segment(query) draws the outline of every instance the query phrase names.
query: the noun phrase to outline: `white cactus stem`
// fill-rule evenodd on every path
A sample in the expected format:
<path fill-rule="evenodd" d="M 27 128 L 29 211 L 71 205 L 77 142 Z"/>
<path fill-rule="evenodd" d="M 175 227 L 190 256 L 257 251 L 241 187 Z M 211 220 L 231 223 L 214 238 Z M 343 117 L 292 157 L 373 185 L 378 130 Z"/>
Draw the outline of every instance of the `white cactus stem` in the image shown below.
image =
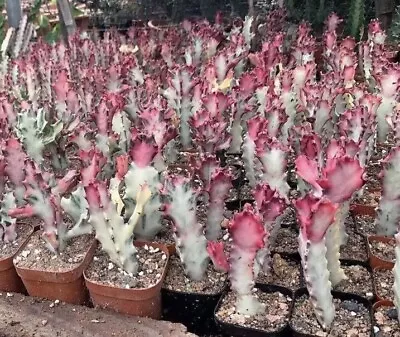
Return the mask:
<path fill-rule="evenodd" d="M 343 280 L 347 279 L 343 269 L 341 268 L 340 257 L 340 225 L 337 217 L 334 222 L 330 227 L 327 232 L 325 237 L 327 250 L 326 254 L 327 264 L 329 272 L 329 278 L 333 288 Z M 336 212 L 340 212 L 340 208 L 339 210 Z"/>
<path fill-rule="evenodd" d="M 329 329 L 333 321 L 335 314 L 335 309 L 331 292 L 331 283 L 329 279 L 328 263 L 326 257 L 326 250 L 325 239 L 324 239 L 317 243 L 313 243 L 305 239 L 300 229 L 299 240 L 299 251 L 301 258 L 304 275 L 311 302 L 312 302 L 315 309 L 315 314 L 318 321 L 325 331 Z"/>

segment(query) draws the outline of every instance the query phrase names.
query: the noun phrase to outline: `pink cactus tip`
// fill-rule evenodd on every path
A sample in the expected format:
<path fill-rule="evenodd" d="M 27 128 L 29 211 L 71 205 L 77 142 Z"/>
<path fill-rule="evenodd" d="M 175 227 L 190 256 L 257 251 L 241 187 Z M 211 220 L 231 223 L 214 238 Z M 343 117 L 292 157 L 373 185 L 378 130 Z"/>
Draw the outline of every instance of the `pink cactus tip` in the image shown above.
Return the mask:
<path fill-rule="evenodd" d="M 139 167 L 146 167 L 151 163 L 158 151 L 158 147 L 154 143 L 154 142 L 151 138 L 141 135 L 137 137 L 132 141 L 133 145 L 130 152 L 131 157 L 134 163 Z"/>
<path fill-rule="evenodd" d="M 303 199 L 298 199 L 293 203 L 297 211 L 298 218 L 304 238 L 316 243 L 320 242 L 323 238 L 330 225 L 333 223 L 335 215 L 337 209 L 337 205 L 333 204 L 329 200 L 317 198 L 307 195 Z"/>
<path fill-rule="evenodd" d="M 116 175 L 119 180 L 122 180 L 128 171 L 129 165 L 129 159 L 128 155 L 118 155 L 120 156 L 116 157 Z"/>
<path fill-rule="evenodd" d="M 207 251 L 216 270 L 222 272 L 228 272 L 229 270 L 229 266 L 228 259 L 225 253 L 224 248 L 224 244 L 221 242 L 208 241 L 207 246 Z"/>
<path fill-rule="evenodd" d="M 350 199 L 353 194 L 363 186 L 364 182 L 363 175 L 364 171 L 358 160 L 347 157 L 334 158 L 331 165 L 323 170 L 323 178 L 319 180 L 320 186 L 324 189 L 324 193 L 329 200 L 335 203 L 340 203 Z"/>
<path fill-rule="evenodd" d="M 264 242 L 265 230 L 260 217 L 255 214 L 253 209 L 250 204 L 246 204 L 242 212 L 236 213 L 230 223 L 229 227 L 229 231 L 233 240 L 233 244 L 247 250 L 253 250 L 255 251 L 262 248 L 264 246 Z"/>

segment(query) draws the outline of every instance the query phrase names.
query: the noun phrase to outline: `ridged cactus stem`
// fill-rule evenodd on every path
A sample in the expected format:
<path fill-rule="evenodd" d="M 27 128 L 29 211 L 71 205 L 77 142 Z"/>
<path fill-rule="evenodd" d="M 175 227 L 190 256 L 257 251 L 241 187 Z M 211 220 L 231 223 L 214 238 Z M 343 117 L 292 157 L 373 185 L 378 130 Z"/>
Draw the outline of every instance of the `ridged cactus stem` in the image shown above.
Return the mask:
<path fill-rule="evenodd" d="M 326 234 L 326 254 L 327 264 L 329 272 L 329 278 L 333 288 L 343 280 L 347 279 L 343 269 L 341 268 L 340 257 L 340 242 L 341 244 L 340 235 L 340 226 L 338 217 L 336 217 L 335 222 L 331 225 Z M 339 213 L 340 209 L 336 212 Z"/>
<path fill-rule="evenodd" d="M 299 249 L 302 260 L 302 265 L 307 286 L 309 293 L 310 299 L 315 309 L 315 314 L 319 323 L 325 331 L 328 330 L 333 321 L 335 314 L 335 308 L 333 304 L 333 298 L 331 292 L 331 282 L 329 281 L 328 262 L 326 258 L 327 249 L 325 243 L 325 239 L 316 243 L 306 240 L 300 230 L 299 239 Z"/>

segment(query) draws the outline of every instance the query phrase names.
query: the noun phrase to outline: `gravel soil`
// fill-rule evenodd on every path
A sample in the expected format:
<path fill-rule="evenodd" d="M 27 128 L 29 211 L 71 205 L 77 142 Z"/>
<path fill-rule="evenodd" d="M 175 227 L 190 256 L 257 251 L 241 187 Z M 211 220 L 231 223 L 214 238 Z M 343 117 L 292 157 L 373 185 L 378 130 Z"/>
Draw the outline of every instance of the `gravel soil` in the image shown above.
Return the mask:
<path fill-rule="evenodd" d="M 340 251 L 340 255 L 341 259 L 355 261 L 363 262 L 367 262 L 368 259 L 367 244 L 365 237 L 359 234 L 348 232 L 349 235 L 347 243 L 341 247 Z"/>
<path fill-rule="evenodd" d="M 285 229 L 284 227 L 279 229 L 277 237 L 275 244 L 271 249 L 273 252 L 281 254 L 281 253 L 292 254 L 297 254 L 298 252 L 298 231 L 290 227 L 286 228 Z"/>
<path fill-rule="evenodd" d="M 393 287 L 394 283 L 394 276 L 392 270 L 380 269 L 376 269 L 374 270 L 373 271 L 373 276 L 375 287 L 376 293 L 378 298 L 381 299 L 389 300 L 393 301 L 394 297 Z"/>
<path fill-rule="evenodd" d="M 216 317 L 221 321 L 225 323 L 243 326 L 248 328 L 252 328 L 262 330 L 266 332 L 272 332 L 280 330 L 285 327 L 289 319 L 292 299 L 279 292 L 275 292 L 267 293 L 255 288 L 254 295 L 258 297 L 259 301 L 265 305 L 265 311 L 255 316 L 251 316 L 240 314 L 235 311 L 236 302 L 236 298 L 233 292 L 229 292 L 223 297 L 219 309 L 216 313 Z"/>
<path fill-rule="evenodd" d="M 366 237 L 371 235 L 375 235 L 375 218 L 368 215 L 355 215 L 355 219 L 357 231 L 360 235 L 361 234 Z"/>
<path fill-rule="evenodd" d="M 371 323 L 369 310 L 364 305 L 352 300 L 347 300 L 343 301 L 334 297 L 334 304 L 336 309 L 335 316 L 330 332 L 324 332 L 316 319 L 312 305 L 307 295 L 303 295 L 295 300 L 294 308 L 290 324 L 295 331 L 306 334 L 310 334 L 314 336 L 325 337 L 370 337 Z"/>
<path fill-rule="evenodd" d="M 25 224 L 17 223 L 16 227 L 17 239 L 12 242 L 8 242 L 8 243 L 0 241 L 0 260 L 3 259 L 10 257 L 17 253 L 20 248 L 25 242 L 33 230 L 33 228 Z"/>
<path fill-rule="evenodd" d="M 158 248 L 154 248 L 146 245 L 142 247 L 137 247 L 137 252 L 136 256 L 139 263 L 138 274 L 134 275 L 123 270 L 110 261 L 108 255 L 99 248 L 97 250 L 91 263 L 86 271 L 86 276 L 92 281 L 106 285 L 129 289 L 129 288 L 144 289 L 152 287 L 159 282 L 162 277 L 166 264 L 167 255 Z"/>
<path fill-rule="evenodd" d="M 400 326 L 397 317 L 397 311 L 395 307 L 380 306 L 376 309 L 374 313 L 375 325 L 374 329 L 376 337 L 400 337 Z"/>
<path fill-rule="evenodd" d="M 285 287 L 294 291 L 304 286 L 303 281 L 300 262 L 278 254 L 274 254 L 272 258 L 271 271 L 267 276 L 261 271 L 257 279 L 257 283 L 276 285 L 280 286 Z"/>
<path fill-rule="evenodd" d="M 18 253 L 14 259 L 14 263 L 21 268 L 28 268 L 32 270 L 51 271 L 66 272 L 74 269 L 82 262 L 91 246 L 94 239 L 94 235 L 84 235 L 71 239 L 66 246 L 63 252 L 56 254 L 52 252 L 46 247 L 46 243 L 41 237 L 41 232 L 40 231 L 33 234 L 24 248 Z"/>
<path fill-rule="evenodd" d="M 336 286 L 335 290 L 355 294 L 370 300 L 374 297 L 374 292 L 372 274 L 367 268 L 361 265 L 341 265 L 348 279 L 343 281 Z"/>
<path fill-rule="evenodd" d="M 215 271 L 211 263 L 208 266 L 204 279 L 200 281 L 194 281 L 185 275 L 183 267 L 179 258 L 175 255 L 170 257 L 170 262 L 166 277 L 164 281 L 163 287 L 169 290 L 181 292 L 194 293 L 198 293 L 212 295 L 220 293 L 225 286 L 228 274 Z"/>
<path fill-rule="evenodd" d="M 374 241 L 370 241 L 369 246 L 370 246 L 371 254 L 383 260 L 387 261 L 391 261 L 395 262 L 395 248 L 396 244 L 395 241 L 386 242 Z"/>

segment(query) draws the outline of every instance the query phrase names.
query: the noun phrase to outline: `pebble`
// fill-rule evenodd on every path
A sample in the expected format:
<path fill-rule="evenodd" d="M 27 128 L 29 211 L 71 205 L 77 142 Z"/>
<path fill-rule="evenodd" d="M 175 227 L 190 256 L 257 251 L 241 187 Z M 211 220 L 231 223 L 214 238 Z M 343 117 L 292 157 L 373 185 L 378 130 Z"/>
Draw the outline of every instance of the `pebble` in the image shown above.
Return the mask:
<path fill-rule="evenodd" d="M 114 264 L 110 262 L 108 265 L 108 270 L 112 270 L 114 268 Z"/>
<path fill-rule="evenodd" d="M 95 255 L 93 259 L 95 260 L 93 261 L 98 261 L 100 259 L 96 256 Z"/>
<path fill-rule="evenodd" d="M 350 301 L 343 301 L 340 305 L 342 308 L 352 312 L 359 312 L 360 309 L 358 304 Z"/>
<path fill-rule="evenodd" d="M 373 329 L 375 334 L 379 332 L 381 330 L 376 326 L 374 326 Z"/>
<path fill-rule="evenodd" d="M 229 236 L 228 232 L 227 234 L 224 235 L 223 238 L 224 241 L 228 240 Z"/>
<path fill-rule="evenodd" d="M 56 303 L 56 305 L 60 303 L 60 302 L 57 298 L 54 302 L 55 305 Z"/>
<path fill-rule="evenodd" d="M 392 309 L 388 309 L 387 312 L 388 317 L 392 319 L 397 319 L 397 317 L 398 317 L 396 308 L 390 308 Z"/>
<path fill-rule="evenodd" d="M 54 303 L 50 303 L 49 307 L 52 308 L 55 306 Z"/>
<path fill-rule="evenodd" d="M 165 254 L 163 254 L 161 258 L 163 259 L 161 260 L 166 260 L 166 258 L 167 258 Z"/>
<path fill-rule="evenodd" d="M 48 322 L 48 321 L 44 319 L 44 320 L 41 321 L 42 326 L 46 326 Z"/>
<path fill-rule="evenodd" d="M 149 248 L 147 244 L 144 246 L 145 251 L 146 250 L 149 250 Z"/>
<path fill-rule="evenodd" d="M 142 271 L 138 273 L 139 276 L 143 276 L 144 274 L 144 272 Z"/>
<path fill-rule="evenodd" d="M 25 258 L 27 258 L 30 254 L 31 252 L 27 250 L 23 250 L 25 251 L 22 251 L 21 255 Z"/>
<path fill-rule="evenodd" d="M 11 293 L 6 293 L 6 297 L 12 297 L 15 296 Z"/>

